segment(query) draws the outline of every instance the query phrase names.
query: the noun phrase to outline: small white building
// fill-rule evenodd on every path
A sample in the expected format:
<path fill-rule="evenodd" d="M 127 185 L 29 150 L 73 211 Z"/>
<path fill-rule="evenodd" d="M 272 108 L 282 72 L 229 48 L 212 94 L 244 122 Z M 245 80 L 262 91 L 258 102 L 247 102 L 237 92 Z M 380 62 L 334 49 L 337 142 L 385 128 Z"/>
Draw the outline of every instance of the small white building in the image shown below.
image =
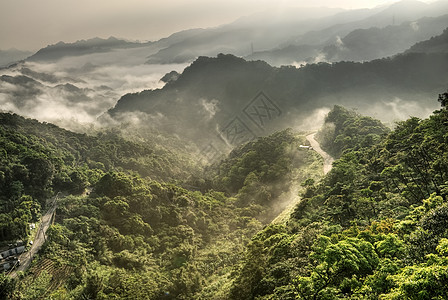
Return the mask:
<path fill-rule="evenodd" d="M 300 145 L 299 144 L 299 148 L 303 149 L 312 150 L 314 149 L 310 146 Z"/>

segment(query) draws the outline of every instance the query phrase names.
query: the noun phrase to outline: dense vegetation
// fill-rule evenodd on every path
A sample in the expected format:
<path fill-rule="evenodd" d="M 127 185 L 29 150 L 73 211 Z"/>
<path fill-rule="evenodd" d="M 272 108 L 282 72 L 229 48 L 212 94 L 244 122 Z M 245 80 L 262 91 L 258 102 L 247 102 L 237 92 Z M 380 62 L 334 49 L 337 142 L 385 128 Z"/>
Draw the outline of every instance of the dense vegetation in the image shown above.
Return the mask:
<path fill-rule="evenodd" d="M 95 136 L 88 136 L 67 131 L 50 124 L 43 124 L 33 120 L 28 120 L 16 115 L 1 113 L 0 121 L 0 240 L 23 239 L 28 235 L 28 222 L 37 220 L 46 199 L 59 191 L 71 194 L 81 194 L 87 186 L 94 184 L 108 171 L 130 170 L 138 173 L 144 177 L 149 176 L 154 179 L 166 180 L 185 178 L 198 170 L 187 154 L 182 153 L 187 147 L 175 139 L 163 138 L 164 147 L 158 139 L 158 144 L 128 141 L 122 138 L 119 133 L 108 132 L 100 133 Z"/>
<path fill-rule="evenodd" d="M 398 123 L 394 131 L 380 139 L 369 139 L 376 143 L 370 147 L 360 147 L 350 141 L 357 140 L 364 134 L 361 126 L 356 133 L 350 133 L 352 139 L 337 140 L 333 149 L 345 151 L 324 180 L 316 183 L 309 180 L 301 202 L 286 225 L 269 226 L 255 236 L 249 245 L 242 264 L 235 272 L 230 294 L 232 299 L 442 299 L 448 298 L 446 281 L 448 277 L 447 252 L 448 241 L 447 202 L 448 159 L 447 154 L 448 111 L 444 108 L 425 120 L 414 118 Z M 343 118 L 349 123 L 356 123 L 360 116 L 337 107 L 329 114 L 332 121 Z M 448 98 L 447 92 L 439 98 L 444 107 Z"/>
<path fill-rule="evenodd" d="M 377 142 L 390 130 L 379 121 L 370 117 L 360 115 L 354 111 L 347 110 L 343 107 L 336 105 L 328 114 L 325 119 L 325 124 L 318 132 L 317 137 L 320 142 L 321 147 L 335 158 L 339 158 L 345 150 L 356 150 L 370 147 Z"/>
<path fill-rule="evenodd" d="M 401 122 L 391 131 L 378 122 L 337 106 L 329 114 L 320 136 L 328 150 L 340 156 L 329 173 L 320 180 L 316 171 L 317 154 L 312 151 L 300 151 L 296 147 L 307 142 L 288 129 L 238 147 L 224 160 L 189 178 L 183 178 L 184 173 L 158 173 L 153 177 L 143 176 L 115 157 L 107 167 L 82 154 L 78 156 L 81 165 L 66 163 L 78 147 L 61 146 L 66 136 L 79 137 L 79 146 L 88 141 L 93 143 L 103 136 L 76 135 L 53 126 L 11 115 L 3 115 L 2 140 L 7 151 L 2 183 L 14 186 L 11 180 L 15 164 L 30 172 L 34 171 L 21 152 L 46 154 L 40 161 L 52 166 L 53 173 L 39 191 L 26 176 L 13 183 L 22 187 L 20 198 L 8 198 L 9 189 L 2 189 L 2 196 L 11 210 L 2 214 L 4 219 L 28 209 L 26 222 L 37 217 L 44 199 L 58 190 L 76 194 L 89 185 L 94 189 L 89 195 L 70 195 L 59 200 L 55 224 L 49 229 L 47 242 L 28 272 L 15 279 L 0 275 L 2 297 L 12 299 L 346 299 L 443 299 L 448 297 L 446 282 L 448 278 L 448 151 L 447 147 L 448 117 L 446 92 L 438 98 L 443 107 L 427 119 L 412 118 Z M 269 214 L 286 190 L 296 183 L 303 185 L 301 199 L 287 223 L 267 225 L 272 218 Z M 77 180 L 66 181 L 70 189 L 58 189 L 57 180 L 62 172 L 83 174 L 82 185 L 73 185 Z M 131 143 L 113 134 L 114 140 L 123 147 Z M 61 137 L 54 144 L 50 142 L 56 133 Z M 153 155 L 138 153 L 143 161 Z M 35 212 L 26 205 L 32 202 Z M 161 177 L 175 179 L 171 183 Z M 3 226 L 4 236 L 9 230 Z M 182 184 L 194 189 L 181 188 Z"/>
<path fill-rule="evenodd" d="M 38 219 L 39 213 L 45 209 L 45 199 L 60 191 L 68 195 L 59 200 L 55 223 L 49 230 L 46 244 L 28 272 L 18 280 L 1 277 L 4 296 L 13 299 L 39 299 L 46 298 L 69 299 L 124 299 L 190 299 L 198 297 L 210 298 L 227 292 L 221 287 L 230 285 L 229 275 L 233 266 L 241 260 L 244 247 L 257 232 L 275 216 L 272 212 L 283 193 L 288 191 L 291 179 L 304 180 L 304 174 L 319 173 L 316 153 L 298 150 L 298 145 L 305 142 L 304 137 L 298 137 L 290 129 L 253 141 L 234 150 L 227 159 L 210 167 L 201 175 L 185 155 L 159 148 L 156 143 L 132 142 L 112 133 L 93 136 L 75 134 L 50 125 L 8 114 L 2 114 L 2 142 L 5 146 L 4 154 L 2 199 L 6 202 L 3 214 L 3 239 L 27 238 L 28 222 Z M 11 198 L 7 192 L 15 185 L 22 187 L 19 198 Z M 33 169 L 26 158 L 31 155 L 39 157 L 39 166 Z M 38 174 L 44 176 L 45 186 L 28 180 Z M 17 166 L 30 176 L 20 176 L 13 172 Z M 13 234 L 9 229 L 16 225 L 24 231 Z M 11 218 L 24 215 L 22 224 Z M 81 194 L 87 187 L 92 188 L 91 194 Z M 172 141 L 169 149 L 176 149 L 177 143 Z M 190 186 L 193 190 L 183 189 L 180 185 Z M 28 209 L 26 200 L 33 205 Z M 40 169 L 49 169 L 48 174 Z M 189 178 L 186 174 L 197 174 Z"/>

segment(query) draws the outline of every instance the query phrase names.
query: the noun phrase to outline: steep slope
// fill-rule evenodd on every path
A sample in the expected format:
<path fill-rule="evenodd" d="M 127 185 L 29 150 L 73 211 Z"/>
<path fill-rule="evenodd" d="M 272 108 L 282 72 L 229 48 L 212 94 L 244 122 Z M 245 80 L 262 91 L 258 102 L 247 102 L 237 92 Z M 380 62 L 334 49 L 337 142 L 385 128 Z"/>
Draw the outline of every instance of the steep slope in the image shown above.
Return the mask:
<path fill-rule="evenodd" d="M 446 171 L 448 163 L 444 138 L 446 132 L 448 111 L 444 108 L 427 119 L 412 118 L 400 123 L 394 131 L 365 147 L 348 148 L 345 154 L 335 162 L 333 168 L 321 182 L 308 181 L 303 198 L 286 226 L 277 225 L 269 226 L 257 234 L 248 246 L 246 254 L 234 275 L 232 285 L 228 290 L 230 299 L 326 299 L 330 298 L 357 299 L 381 299 L 444 298 L 447 293 L 445 279 L 447 275 L 446 258 L 448 232 L 446 219 L 447 209 L 447 192 L 444 183 L 448 175 Z M 448 100 L 448 92 L 439 98 Z M 361 125 L 352 130 L 362 129 Z"/>
<path fill-rule="evenodd" d="M 317 137 L 323 149 L 324 149 L 334 157 L 339 158 L 346 150 L 350 151 L 357 150 L 364 147 L 370 147 L 372 144 L 377 142 L 381 137 L 389 132 L 389 129 L 378 120 L 365 116 L 360 116 L 357 112 L 348 110 L 340 106 L 335 105 L 325 118 L 325 123 L 317 133 Z"/>

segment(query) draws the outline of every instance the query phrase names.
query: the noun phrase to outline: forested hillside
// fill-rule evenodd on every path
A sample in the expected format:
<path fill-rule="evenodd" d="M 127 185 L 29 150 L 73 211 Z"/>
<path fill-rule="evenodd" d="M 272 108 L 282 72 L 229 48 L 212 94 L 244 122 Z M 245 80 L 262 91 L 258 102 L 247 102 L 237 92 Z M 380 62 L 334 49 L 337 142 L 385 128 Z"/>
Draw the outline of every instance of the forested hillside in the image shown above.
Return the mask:
<path fill-rule="evenodd" d="M 59 190 L 65 195 L 58 200 L 55 222 L 47 233 L 47 241 L 28 271 L 16 278 L 0 275 L 1 297 L 8 299 L 346 299 L 446 299 L 448 236 L 447 214 L 448 176 L 447 138 L 448 126 L 448 92 L 438 98 L 443 107 L 427 119 L 412 118 L 399 122 L 392 131 L 376 120 L 338 106 L 333 108 L 319 134 L 323 147 L 338 157 L 329 173 L 321 179 L 321 159 L 314 151 L 300 150 L 299 145 L 307 143 L 305 137 L 287 129 L 255 140 L 233 150 L 225 159 L 203 168 L 189 159 L 188 153 L 177 154 L 181 147 L 174 139 L 167 148 L 159 149 L 156 140 L 133 142 L 117 134 L 80 135 L 46 124 L 9 114 L 1 114 L 2 168 L 2 238 L 28 238 L 28 223 L 36 220 L 45 209 L 45 200 Z M 286 224 L 269 224 L 296 185 L 301 185 L 301 199 Z M 141 170 L 126 162 L 132 159 L 149 163 Z M 162 173 L 177 164 L 176 172 Z M 83 193 L 88 186 L 91 192 Z"/>
<path fill-rule="evenodd" d="M 118 133 L 104 132 L 94 136 L 88 136 L 67 131 L 50 124 L 42 124 L 35 120 L 25 119 L 19 116 L 4 113 L 0 115 L 0 185 L 1 215 L 0 234 L 2 239 L 11 239 L 25 238 L 28 233 L 28 222 L 36 221 L 47 198 L 58 192 L 73 194 L 80 194 L 89 186 L 96 184 L 105 172 L 125 170 L 136 172 L 143 177 L 149 176 L 154 179 L 165 180 L 181 179 L 197 172 L 197 167 L 191 159 L 185 152 L 188 148 L 180 142 L 173 139 L 163 139 L 165 146 L 161 144 L 134 142 L 123 139 Z"/>
<path fill-rule="evenodd" d="M 323 149 L 324 149 L 334 157 L 338 159 L 345 150 L 351 151 L 363 148 L 368 148 L 377 143 L 384 135 L 390 131 L 388 128 L 379 121 L 370 117 L 359 115 L 357 112 L 348 110 L 340 106 L 335 106 L 328 114 L 325 119 L 325 123 L 319 131 L 317 137 Z"/>
<path fill-rule="evenodd" d="M 364 300 L 448 300 L 448 89 L 448 9 L 448 0 L 346 0 L 180 1 L 91 1 L 84 3 L 74 0 L 4 1 L 0 5 L 0 47 L 0 67 L 0 300 L 326 300 L 341 299 Z"/>
<path fill-rule="evenodd" d="M 1 276 L 2 297 L 13 299 L 101 299 L 105 298 L 154 299 L 191 299 L 200 294 L 204 297 L 227 293 L 220 284 L 228 285 L 232 266 L 240 260 L 245 246 L 252 236 L 273 219 L 279 201 L 286 202 L 281 196 L 289 191 L 292 180 L 304 180 L 304 174 L 319 177 L 318 155 L 309 151 L 298 151 L 298 146 L 306 140 L 289 129 L 255 140 L 234 150 L 228 158 L 198 173 L 201 165 L 193 163 L 188 153 L 179 154 L 183 149 L 178 141 L 165 142 L 163 149 L 155 140 L 132 142 L 116 133 L 100 133 L 94 136 L 73 133 L 49 124 L 44 124 L 15 115 L 1 114 L 2 165 L 2 240 L 29 239 L 28 223 L 36 221 L 46 209 L 45 200 L 60 190 L 65 196 L 58 200 L 55 222 L 49 229 L 46 244 L 28 272 L 17 279 Z M 93 191 L 84 194 L 87 187 Z"/>
<path fill-rule="evenodd" d="M 448 249 L 447 202 L 448 159 L 447 152 L 448 112 L 445 107 L 448 99 L 448 92 L 439 97 L 443 108 L 424 120 L 413 118 L 398 123 L 395 129 L 387 135 L 383 134 L 368 140 L 373 144 L 369 147 L 361 147 L 345 137 L 359 137 L 364 134 L 362 126 L 353 127 L 354 132 L 341 132 L 332 147 L 338 153 L 343 149 L 343 153 L 329 174 L 319 182 L 307 181 L 302 200 L 286 225 L 269 226 L 257 234 L 250 243 L 244 259 L 235 273 L 230 295 L 232 299 L 444 299 L 448 297 L 446 281 L 448 277 L 447 258 Z M 337 107 L 329 114 L 328 122 L 344 118 L 347 124 L 355 124 L 364 118 Z"/>

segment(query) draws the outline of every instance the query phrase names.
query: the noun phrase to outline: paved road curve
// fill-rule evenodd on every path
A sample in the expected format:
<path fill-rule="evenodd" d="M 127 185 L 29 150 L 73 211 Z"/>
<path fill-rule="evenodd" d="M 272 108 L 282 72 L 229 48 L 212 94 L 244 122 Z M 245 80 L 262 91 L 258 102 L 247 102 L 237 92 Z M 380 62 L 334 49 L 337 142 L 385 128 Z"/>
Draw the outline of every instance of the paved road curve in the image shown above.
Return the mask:
<path fill-rule="evenodd" d="M 21 256 L 19 257 L 21 264 L 13 271 L 9 274 L 13 277 L 17 276 L 17 272 L 26 270 L 30 265 L 35 254 L 39 251 L 46 240 L 46 233 L 51 223 L 52 217 L 56 209 L 56 202 L 59 194 L 50 199 L 50 204 L 49 202 L 50 207 L 46 213 L 42 216 L 40 224 L 36 235 L 30 250 L 21 254 Z"/>
<path fill-rule="evenodd" d="M 334 159 L 327 153 L 321 149 L 320 145 L 315 139 L 316 132 L 311 134 L 306 136 L 306 138 L 310 143 L 313 148 L 317 153 L 323 157 L 324 161 L 323 170 L 324 174 L 326 174 L 331 170 Z"/>

